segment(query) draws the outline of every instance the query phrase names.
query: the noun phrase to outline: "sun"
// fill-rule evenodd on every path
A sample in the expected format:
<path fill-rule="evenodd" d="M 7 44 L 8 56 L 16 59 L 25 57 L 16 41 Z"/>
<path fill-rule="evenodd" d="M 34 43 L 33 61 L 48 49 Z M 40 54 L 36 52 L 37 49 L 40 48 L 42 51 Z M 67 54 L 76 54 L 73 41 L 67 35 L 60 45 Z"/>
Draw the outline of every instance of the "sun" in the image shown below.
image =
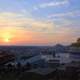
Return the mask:
<path fill-rule="evenodd" d="M 9 43 L 7 42 L 11 42 L 10 41 L 12 37 L 13 36 L 9 33 L 5 33 L 3 36 L 3 41 Z"/>
<path fill-rule="evenodd" d="M 9 38 L 5 38 L 4 41 L 5 42 L 10 42 L 10 39 Z"/>
<path fill-rule="evenodd" d="M 1 39 L 2 44 L 12 44 L 13 42 L 15 42 L 16 39 L 17 38 L 17 34 L 18 32 L 16 27 L 7 27 L 7 26 L 3 28 L 0 30 L 0 39 Z M 16 37 L 16 38 L 15 37 Z"/>

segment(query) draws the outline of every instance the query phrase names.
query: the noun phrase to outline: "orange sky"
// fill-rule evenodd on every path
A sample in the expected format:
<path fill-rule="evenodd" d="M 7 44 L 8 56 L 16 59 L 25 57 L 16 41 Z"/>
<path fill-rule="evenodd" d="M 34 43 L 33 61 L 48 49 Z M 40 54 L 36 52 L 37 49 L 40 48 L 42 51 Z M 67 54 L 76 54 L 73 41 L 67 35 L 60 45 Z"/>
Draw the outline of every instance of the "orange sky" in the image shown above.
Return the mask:
<path fill-rule="evenodd" d="M 70 21 L 63 20 L 65 21 L 62 23 L 65 23 L 65 25 L 60 25 L 61 26 L 56 25 L 54 22 L 46 20 L 37 20 L 32 17 L 29 18 L 24 16 L 23 14 L 17 13 L 3 12 L 5 13 L 0 13 L 0 45 L 53 45 L 58 43 L 62 43 L 67 44 L 75 41 L 76 39 L 77 37 L 78 39 L 78 34 L 76 37 L 76 33 L 74 36 L 74 32 L 77 33 L 79 33 L 79 29 L 72 29 L 72 26 L 71 29 L 69 25 L 68 27 L 66 26 L 66 27 L 64 26 L 69 24 L 70 24 Z"/>
<path fill-rule="evenodd" d="M 60 35 L 58 34 L 52 34 L 39 32 L 29 31 L 25 30 L 27 29 L 24 30 L 23 28 L 11 27 L 4 27 L 6 28 L 2 28 L 2 30 L 0 32 L 0 44 L 3 45 L 46 45 L 50 44 L 51 45 L 57 43 L 57 42 L 60 43 L 62 42 L 67 43 L 67 40 L 71 41 L 69 40 L 71 39 L 72 40 L 69 35 L 70 34 L 64 34 L 63 36 L 63 33 L 60 33 Z"/>
<path fill-rule="evenodd" d="M 72 42 L 76 41 L 77 38 L 80 37 L 80 0 L 0 0 L 0 45 L 52 45 L 61 43 L 62 44 L 71 44 Z"/>

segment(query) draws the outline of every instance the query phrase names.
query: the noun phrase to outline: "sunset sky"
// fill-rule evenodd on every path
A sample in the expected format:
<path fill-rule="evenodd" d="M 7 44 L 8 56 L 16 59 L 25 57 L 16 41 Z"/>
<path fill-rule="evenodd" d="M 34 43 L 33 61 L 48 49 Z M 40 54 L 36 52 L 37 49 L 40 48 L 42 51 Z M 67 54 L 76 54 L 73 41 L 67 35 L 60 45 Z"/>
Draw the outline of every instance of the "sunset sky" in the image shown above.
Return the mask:
<path fill-rule="evenodd" d="M 53 45 L 58 43 L 65 44 L 69 44 L 75 41 L 76 41 L 77 38 L 80 37 L 80 0 L 0 0 L 0 45 Z"/>

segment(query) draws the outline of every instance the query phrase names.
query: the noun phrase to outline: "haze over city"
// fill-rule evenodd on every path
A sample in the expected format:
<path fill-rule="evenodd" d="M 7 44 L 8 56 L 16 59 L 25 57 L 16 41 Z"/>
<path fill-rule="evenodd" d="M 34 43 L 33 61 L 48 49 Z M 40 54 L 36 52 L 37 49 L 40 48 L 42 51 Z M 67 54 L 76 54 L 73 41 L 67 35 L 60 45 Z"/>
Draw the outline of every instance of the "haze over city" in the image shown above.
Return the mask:
<path fill-rule="evenodd" d="M 80 0 L 0 0 L 0 45 L 53 45 L 58 43 L 65 44 L 69 44 L 76 41 L 76 40 L 80 35 L 80 4 Z"/>

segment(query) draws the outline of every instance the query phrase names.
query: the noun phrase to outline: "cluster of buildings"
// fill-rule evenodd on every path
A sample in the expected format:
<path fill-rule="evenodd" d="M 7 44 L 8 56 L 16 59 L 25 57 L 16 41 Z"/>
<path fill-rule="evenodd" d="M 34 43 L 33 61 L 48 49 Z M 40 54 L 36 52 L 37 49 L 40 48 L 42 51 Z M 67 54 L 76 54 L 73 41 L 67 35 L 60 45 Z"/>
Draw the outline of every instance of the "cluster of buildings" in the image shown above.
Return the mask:
<path fill-rule="evenodd" d="M 33 67 L 46 67 L 44 68 L 49 67 L 54 68 L 55 66 L 55 68 L 63 66 L 65 67 L 65 65 L 67 65 L 73 62 L 78 62 L 79 64 L 80 60 L 80 53 L 79 55 L 80 51 L 79 52 L 80 49 L 75 47 L 76 48 L 71 47 L 69 48 L 64 46 L 58 45 L 57 45 L 55 46 L 53 47 L 55 48 L 51 47 L 46 47 L 40 48 L 42 47 L 35 48 L 37 47 L 33 48 L 30 48 L 26 49 L 26 47 L 22 49 L 20 47 L 20 50 L 17 50 L 17 48 L 13 49 L 15 48 L 11 48 L 11 52 L 10 50 L 7 52 L 8 56 L 13 55 L 15 55 L 15 59 L 13 60 L 12 58 L 11 62 L 9 59 L 9 62 L 6 64 L 11 64 L 16 65 L 17 63 L 21 63 L 22 66 L 26 65 L 26 63 L 30 63 Z M 4 55 L 6 56 L 6 52 L 5 54 L 6 50 L 4 53 L 4 54 L 1 53 L 0 55 Z M 22 53 L 17 53 L 18 51 Z M 6 58 L 5 58 L 6 60 L 8 59 Z M 1 56 L 3 57 L 5 56 Z M 74 53 L 75 52 L 77 53 Z"/>
<path fill-rule="evenodd" d="M 0 49 L 4 49 L 5 51 L 2 52 L 4 53 L 0 52 L 0 64 L 5 63 L 6 63 L 6 65 L 10 64 L 15 65 L 18 63 L 19 63 L 23 66 L 24 66 L 28 63 L 31 64 L 32 68 L 32 69 L 28 71 L 30 72 L 35 72 L 43 75 L 56 70 L 57 69 L 62 70 L 66 70 L 67 67 L 74 67 L 79 68 L 80 66 L 80 47 L 78 46 L 79 47 L 71 45 L 72 46 L 69 46 L 65 47 L 67 46 L 57 45 L 53 47 L 47 47 L 49 46 L 45 47 L 18 47 L 20 46 L 16 47 L 8 47 L 2 48 L 4 47 L 0 48 Z"/>
<path fill-rule="evenodd" d="M 35 65 L 38 67 L 46 67 L 44 68 L 48 67 L 55 68 L 53 67 L 57 68 L 58 66 L 58 68 L 62 66 L 63 67 L 68 66 L 68 64 L 72 64 L 75 63 L 74 65 L 75 67 L 76 62 L 78 64 L 80 64 L 80 53 L 79 55 L 80 51 L 80 48 L 76 47 L 73 48 L 72 46 L 68 47 L 57 45 L 55 49 L 54 48 L 50 48 L 48 47 L 43 49 L 39 52 L 40 53 L 33 56 L 28 59 L 24 60 L 24 59 L 19 62 L 22 62 L 23 66 L 24 65 L 28 62 L 34 66 Z"/>

